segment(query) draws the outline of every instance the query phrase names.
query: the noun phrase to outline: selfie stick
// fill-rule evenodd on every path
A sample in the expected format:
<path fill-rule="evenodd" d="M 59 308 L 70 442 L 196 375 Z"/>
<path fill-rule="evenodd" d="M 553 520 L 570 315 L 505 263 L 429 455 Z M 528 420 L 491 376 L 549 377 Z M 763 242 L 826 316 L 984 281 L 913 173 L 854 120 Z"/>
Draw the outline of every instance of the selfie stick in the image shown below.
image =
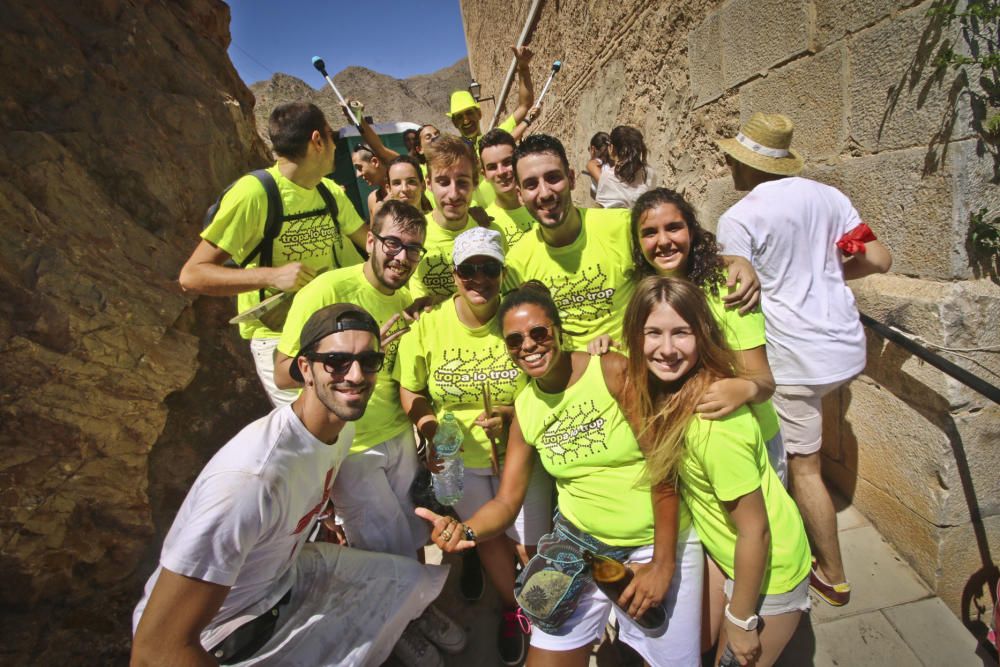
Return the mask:
<path fill-rule="evenodd" d="M 360 123 L 334 83 L 332 79 L 328 74 L 325 68 L 325 62 L 319 57 L 315 55 L 312 59 L 312 64 L 323 76 L 335 93 L 341 104 L 346 110 L 349 117 L 356 128 L 361 131 Z"/>
<path fill-rule="evenodd" d="M 545 84 L 541 93 L 535 102 L 534 106 L 540 106 L 542 101 L 550 86 L 556 73 L 561 69 L 561 61 L 557 60 L 553 62 L 551 72 Z"/>

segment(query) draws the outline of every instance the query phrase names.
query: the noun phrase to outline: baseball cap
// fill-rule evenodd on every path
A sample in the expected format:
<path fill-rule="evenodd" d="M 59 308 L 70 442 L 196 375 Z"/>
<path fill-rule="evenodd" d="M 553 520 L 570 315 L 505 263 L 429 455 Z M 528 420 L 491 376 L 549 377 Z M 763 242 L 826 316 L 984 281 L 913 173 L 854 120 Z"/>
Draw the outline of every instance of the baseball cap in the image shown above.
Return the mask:
<path fill-rule="evenodd" d="M 299 353 L 296 358 L 309 350 L 321 340 L 331 334 L 351 330 L 366 331 L 372 334 L 379 341 L 381 337 L 379 325 L 369 313 L 357 305 L 348 303 L 336 303 L 324 307 L 312 314 L 301 331 Z M 294 359 L 289 371 L 292 378 L 299 382 L 304 381 L 297 363 Z"/>
<path fill-rule="evenodd" d="M 453 262 L 456 267 L 471 257 L 478 256 L 485 256 L 498 260 L 502 265 L 505 261 L 501 233 L 495 230 L 483 227 L 474 227 L 457 236 L 454 241 L 453 252 Z"/>

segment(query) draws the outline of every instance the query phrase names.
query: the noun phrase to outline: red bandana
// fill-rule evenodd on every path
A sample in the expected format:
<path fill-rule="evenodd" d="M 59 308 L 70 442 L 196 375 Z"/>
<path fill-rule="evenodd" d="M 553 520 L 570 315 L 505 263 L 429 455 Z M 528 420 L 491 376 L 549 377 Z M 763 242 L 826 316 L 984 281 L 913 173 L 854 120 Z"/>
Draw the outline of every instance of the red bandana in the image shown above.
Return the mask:
<path fill-rule="evenodd" d="M 836 242 L 836 246 L 842 250 L 845 255 L 853 255 L 857 253 L 864 254 L 866 250 L 865 243 L 875 241 L 876 237 L 866 223 L 862 222 Z"/>

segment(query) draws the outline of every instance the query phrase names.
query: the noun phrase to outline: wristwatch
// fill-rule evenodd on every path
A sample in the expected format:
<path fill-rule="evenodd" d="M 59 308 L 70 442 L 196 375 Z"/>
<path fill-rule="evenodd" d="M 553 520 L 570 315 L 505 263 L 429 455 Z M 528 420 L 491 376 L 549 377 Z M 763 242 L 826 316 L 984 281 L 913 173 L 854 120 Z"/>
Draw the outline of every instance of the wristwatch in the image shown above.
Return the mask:
<path fill-rule="evenodd" d="M 756 629 L 760 620 L 758 615 L 754 614 L 744 620 L 738 618 L 731 613 L 729 604 L 727 603 L 724 610 L 726 619 L 738 627 L 746 631 L 752 631 Z"/>
<path fill-rule="evenodd" d="M 477 540 L 476 535 L 472 528 L 463 523 L 461 525 L 463 531 L 463 535 L 466 540 L 474 542 Z"/>

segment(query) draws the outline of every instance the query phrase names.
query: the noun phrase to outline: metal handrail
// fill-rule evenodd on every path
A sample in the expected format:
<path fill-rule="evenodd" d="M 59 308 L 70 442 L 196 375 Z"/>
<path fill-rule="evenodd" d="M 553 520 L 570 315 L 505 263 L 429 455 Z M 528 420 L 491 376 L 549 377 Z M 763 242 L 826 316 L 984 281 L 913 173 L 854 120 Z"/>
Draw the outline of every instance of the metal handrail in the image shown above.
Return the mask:
<path fill-rule="evenodd" d="M 936 368 L 1000 405 L 1000 388 L 988 382 L 921 345 L 912 339 L 863 313 L 860 313 L 861 322 L 882 337 L 895 343 Z"/>

